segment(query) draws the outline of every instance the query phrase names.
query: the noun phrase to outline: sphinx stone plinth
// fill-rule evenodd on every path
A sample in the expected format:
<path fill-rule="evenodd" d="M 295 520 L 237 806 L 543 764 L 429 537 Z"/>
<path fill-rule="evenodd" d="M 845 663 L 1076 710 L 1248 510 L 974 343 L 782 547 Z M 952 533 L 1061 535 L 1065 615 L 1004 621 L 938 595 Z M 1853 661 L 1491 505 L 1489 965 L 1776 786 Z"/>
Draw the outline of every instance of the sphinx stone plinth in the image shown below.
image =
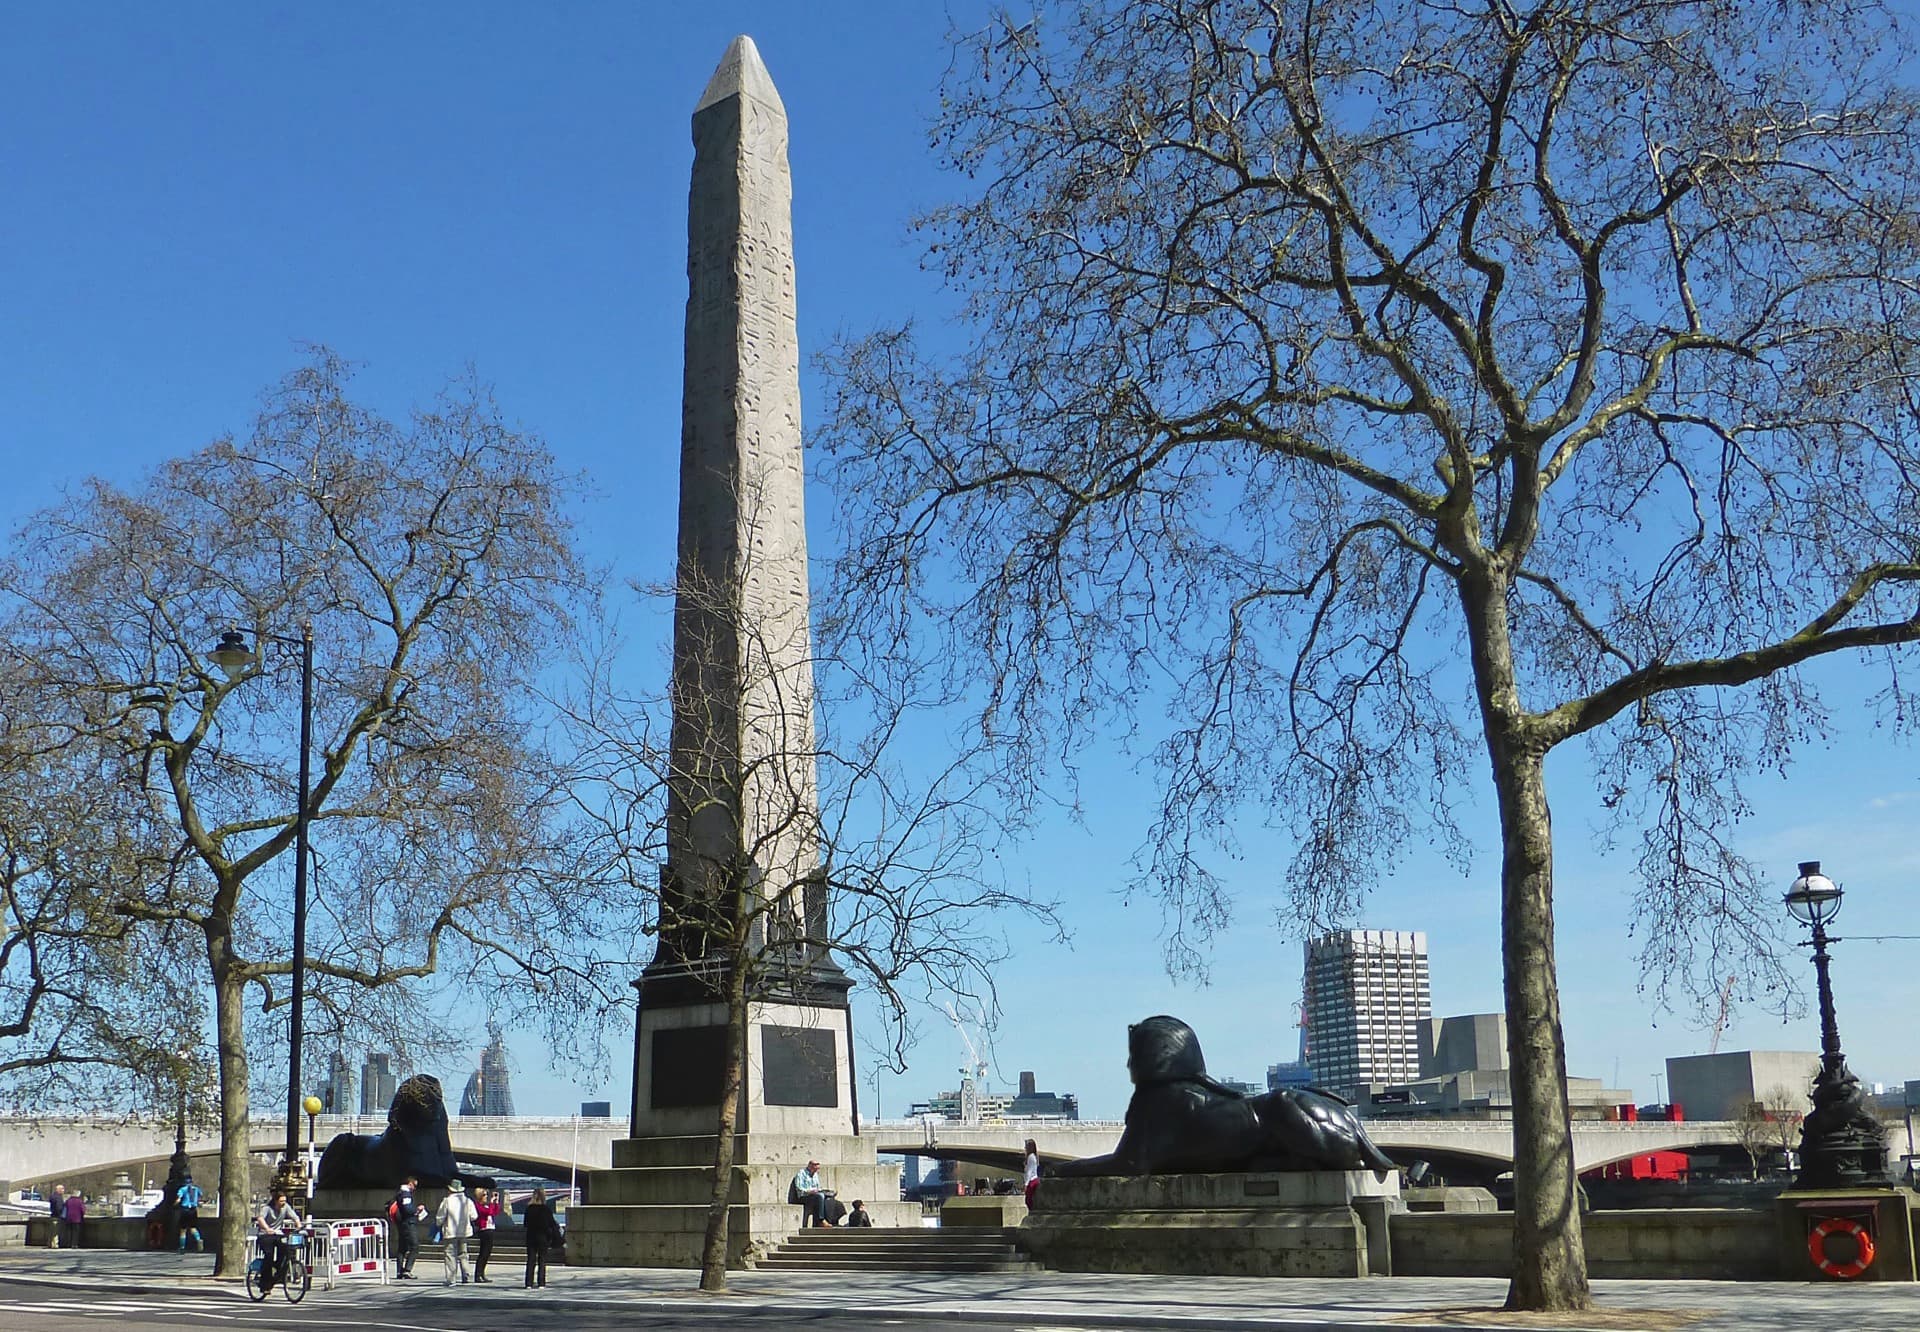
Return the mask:
<path fill-rule="evenodd" d="M 1245 1276 L 1350 1277 L 1391 1274 L 1388 1216 L 1399 1207 L 1397 1173 L 1382 1181 L 1369 1171 L 1285 1171 L 1224 1174 L 1060 1177 L 1043 1176 L 1020 1234 L 1020 1246 L 1048 1268 L 1064 1271 Z"/>

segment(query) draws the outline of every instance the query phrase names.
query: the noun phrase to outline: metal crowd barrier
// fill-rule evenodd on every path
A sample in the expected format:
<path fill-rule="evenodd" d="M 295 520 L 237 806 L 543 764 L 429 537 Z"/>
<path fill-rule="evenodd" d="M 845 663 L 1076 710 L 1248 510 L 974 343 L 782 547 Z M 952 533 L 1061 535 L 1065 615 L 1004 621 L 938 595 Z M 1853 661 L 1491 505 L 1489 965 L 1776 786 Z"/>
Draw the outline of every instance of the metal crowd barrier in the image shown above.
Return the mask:
<path fill-rule="evenodd" d="M 330 1290 L 337 1281 L 373 1278 L 384 1284 L 390 1282 L 388 1224 L 385 1218 L 331 1219 L 313 1221 L 312 1267 L 315 1276 Z"/>

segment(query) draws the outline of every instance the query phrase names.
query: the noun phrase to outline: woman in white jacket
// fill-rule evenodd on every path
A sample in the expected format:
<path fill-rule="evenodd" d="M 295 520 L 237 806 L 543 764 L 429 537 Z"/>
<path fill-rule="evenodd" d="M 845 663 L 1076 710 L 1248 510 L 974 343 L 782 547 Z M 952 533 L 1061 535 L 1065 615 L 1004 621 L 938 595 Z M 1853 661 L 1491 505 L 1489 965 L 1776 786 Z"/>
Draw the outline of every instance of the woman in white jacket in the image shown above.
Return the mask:
<path fill-rule="evenodd" d="M 456 1178 L 447 1184 L 447 1194 L 436 1212 L 436 1221 L 444 1246 L 445 1285 L 454 1286 L 456 1270 L 460 1284 L 469 1280 L 465 1249 L 467 1240 L 474 1234 L 477 1212 L 470 1198 L 466 1196 L 463 1184 Z"/>

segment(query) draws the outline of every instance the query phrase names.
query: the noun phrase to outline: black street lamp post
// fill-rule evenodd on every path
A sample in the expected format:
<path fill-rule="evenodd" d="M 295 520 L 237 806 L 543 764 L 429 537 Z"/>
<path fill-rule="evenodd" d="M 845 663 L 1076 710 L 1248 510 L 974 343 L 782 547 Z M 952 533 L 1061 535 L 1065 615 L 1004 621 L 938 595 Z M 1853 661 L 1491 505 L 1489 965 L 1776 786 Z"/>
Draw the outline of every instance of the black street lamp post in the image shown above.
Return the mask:
<path fill-rule="evenodd" d="M 287 1140 L 281 1176 L 275 1183 L 286 1188 L 289 1199 L 305 1195 L 297 1185 L 303 1172 L 299 1141 L 305 979 L 311 730 L 312 726 L 313 632 L 311 620 L 303 623 L 299 639 L 259 632 L 258 637 L 301 649 L 301 706 L 298 803 L 296 810 L 293 933 L 292 942 L 289 1077 L 286 1123 Z M 227 631 L 209 656 L 233 679 L 259 658 L 239 631 Z"/>
<path fill-rule="evenodd" d="M 163 1226 L 164 1247 L 170 1251 L 178 1244 L 180 1227 L 180 1192 L 190 1179 L 190 1165 L 187 1149 L 187 1093 L 188 1063 L 191 1052 L 183 1049 L 177 1053 L 175 1070 L 177 1099 L 176 1140 L 160 1204 L 147 1214 L 150 1220 L 160 1219 Z"/>
<path fill-rule="evenodd" d="M 1799 1171 L 1791 1187 L 1796 1191 L 1839 1188 L 1890 1187 L 1885 1141 L 1881 1125 L 1869 1110 L 1856 1077 L 1849 1070 L 1841 1050 L 1830 981 L 1827 945 L 1838 940 L 1827 935 L 1825 925 L 1836 917 L 1843 893 L 1840 887 L 1821 873 L 1819 861 L 1800 863 L 1800 873 L 1784 899 L 1793 918 L 1810 927 L 1822 1031 L 1822 1062 L 1812 1087 L 1812 1109 L 1803 1122 Z"/>

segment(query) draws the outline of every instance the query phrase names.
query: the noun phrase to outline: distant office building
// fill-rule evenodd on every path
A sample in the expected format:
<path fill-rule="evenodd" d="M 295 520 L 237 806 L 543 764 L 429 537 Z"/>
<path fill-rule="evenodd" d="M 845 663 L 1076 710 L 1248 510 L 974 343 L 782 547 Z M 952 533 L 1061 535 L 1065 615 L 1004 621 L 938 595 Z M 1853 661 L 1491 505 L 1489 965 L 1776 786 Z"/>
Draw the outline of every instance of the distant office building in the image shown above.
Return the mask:
<path fill-rule="evenodd" d="M 359 1114 L 381 1117 L 386 1114 L 393 1100 L 400 1079 L 395 1074 L 392 1055 L 386 1052 L 370 1052 L 363 1063 L 360 1082 Z"/>
<path fill-rule="evenodd" d="M 490 1042 L 482 1053 L 480 1065 L 467 1082 L 460 1109 L 460 1116 L 501 1117 L 514 1115 L 506 1055 L 502 1033 L 498 1027 L 489 1026 Z"/>
<path fill-rule="evenodd" d="M 1666 1059 L 1668 1101 L 1682 1106 L 1688 1120 L 1734 1120 L 1746 1106 L 1757 1101 L 1764 1104 L 1777 1095 L 1784 1097 L 1790 1109 L 1804 1113 L 1810 1109 L 1810 1087 L 1821 1062 L 1819 1054 L 1808 1052 L 1737 1051 Z"/>
<path fill-rule="evenodd" d="M 1008 1106 L 1006 1113 L 1012 1116 L 1056 1118 L 1071 1120 L 1078 1120 L 1077 1096 L 1072 1093 L 1041 1092 L 1036 1090 L 1036 1074 L 1030 1071 L 1024 1071 L 1019 1074 L 1019 1092 Z"/>
<path fill-rule="evenodd" d="M 353 1075 L 343 1052 L 336 1050 L 330 1055 L 328 1076 L 316 1092 L 322 1103 L 322 1113 L 330 1115 L 353 1113 L 355 1103 L 353 1098 L 354 1086 Z"/>
<path fill-rule="evenodd" d="M 1431 1015 L 1426 935 L 1422 932 L 1350 930 L 1330 933 L 1306 942 L 1304 1019 L 1307 1030 L 1307 1057 L 1317 1084 L 1337 1091 L 1377 1083 L 1404 1083 L 1419 1077 L 1420 1031 Z"/>
<path fill-rule="evenodd" d="M 957 1091 L 945 1091 L 927 1101 L 911 1103 L 907 1112 L 908 1118 L 930 1117 L 968 1122 L 969 1107 L 982 1120 L 990 1121 L 1013 1116 L 1079 1120 L 1076 1094 L 1037 1091 L 1036 1074 L 1024 1070 L 1019 1076 L 1018 1094 L 995 1093 L 971 1084 Z"/>
<path fill-rule="evenodd" d="M 970 1101 L 979 1117 L 988 1120 L 1002 1118 L 1008 1113 L 1017 1097 L 1004 1093 L 995 1093 L 978 1090 L 970 1086 L 962 1090 L 943 1091 L 926 1102 L 912 1102 L 907 1113 L 909 1118 L 931 1117 L 944 1119 L 961 1120 L 965 1118 L 966 1102 Z"/>
<path fill-rule="evenodd" d="M 579 1113 L 581 1118 L 611 1118 L 611 1102 L 602 1100 L 582 1102 Z"/>
<path fill-rule="evenodd" d="M 1266 1089 L 1254 1083 L 1228 1077 L 1216 1079 L 1221 1086 L 1247 1097 L 1252 1097 L 1262 1095 Z"/>
<path fill-rule="evenodd" d="M 1371 1117 L 1445 1115 L 1485 1119 L 1511 1118 L 1512 1098 L 1504 1013 L 1429 1019 L 1418 1026 L 1420 1078 L 1404 1082 L 1367 1085 L 1349 1090 L 1363 1113 Z M 1600 1079 L 1568 1077 L 1565 1082 L 1571 1115 L 1580 1120 L 1598 1120 L 1615 1116 L 1619 1106 L 1632 1100 L 1632 1092 L 1604 1087 Z"/>
<path fill-rule="evenodd" d="M 1461 1072 L 1503 1070 L 1508 1068 L 1507 1022 L 1504 1013 L 1489 1013 L 1426 1020 L 1419 1028 L 1418 1070 L 1421 1080 Z"/>
<path fill-rule="evenodd" d="M 1299 1061 L 1269 1065 L 1267 1071 L 1267 1091 L 1308 1088 L 1315 1085 L 1314 1073 L 1311 1065 L 1303 1059 Z"/>

